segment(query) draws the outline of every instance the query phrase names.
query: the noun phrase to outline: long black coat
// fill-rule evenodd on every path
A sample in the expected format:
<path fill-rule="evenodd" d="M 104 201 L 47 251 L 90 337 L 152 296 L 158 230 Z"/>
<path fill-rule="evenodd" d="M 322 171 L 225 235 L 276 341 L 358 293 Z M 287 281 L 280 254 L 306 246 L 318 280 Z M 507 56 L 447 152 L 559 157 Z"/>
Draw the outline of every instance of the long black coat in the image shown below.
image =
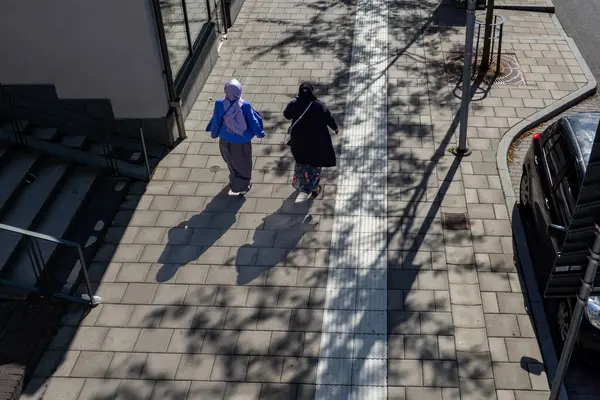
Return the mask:
<path fill-rule="evenodd" d="M 326 105 L 321 100 L 315 100 L 309 109 L 293 128 L 291 134 L 291 150 L 296 163 L 309 165 L 315 167 L 332 167 L 336 165 L 336 158 L 328 125 L 332 130 L 337 130 L 338 126 Z M 308 104 L 295 98 L 288 105 L 283 113 L 285 118 L 294 122 L 300 117 L 305 110 Z"/>

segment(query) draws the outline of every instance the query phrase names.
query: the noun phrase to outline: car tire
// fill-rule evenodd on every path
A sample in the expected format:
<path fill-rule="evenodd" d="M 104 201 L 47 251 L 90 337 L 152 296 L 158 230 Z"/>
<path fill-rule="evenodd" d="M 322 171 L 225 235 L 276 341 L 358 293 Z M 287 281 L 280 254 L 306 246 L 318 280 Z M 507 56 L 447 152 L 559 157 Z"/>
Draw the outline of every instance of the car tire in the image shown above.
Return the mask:
<path fill-rule="evenodd" d="M 553 316 L 554 320 L 551 326 L 551 331 L 554 337 L 556 346 L 557 356 L 561 356 L 560 355 L 564 346 L 569 327 L 572 317 L 572 309 L 568 300 L 566 299 L 551 299 L 548 304 L 549 308 L 549 315 Z M 575 343 L 575 351 L 581 347 L 578 338 Z"/>
<path fill-rule="evenodd" d="M 519 198 L 520 206 L 524 209 L 529 209 L 529 196 L 530 198 L 529 189 L 529 178 L 527 172 L 524 167 L 520 182 L 519 191 Z"/>

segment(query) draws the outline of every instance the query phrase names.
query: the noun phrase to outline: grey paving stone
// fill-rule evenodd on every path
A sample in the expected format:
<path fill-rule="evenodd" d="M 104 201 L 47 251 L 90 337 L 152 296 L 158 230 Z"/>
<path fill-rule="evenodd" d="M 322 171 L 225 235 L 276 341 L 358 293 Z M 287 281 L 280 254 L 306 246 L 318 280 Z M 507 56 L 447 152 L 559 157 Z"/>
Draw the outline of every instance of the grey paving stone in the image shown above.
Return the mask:
<path fill-rule="evenodd" d="M 450 284 L 450 297 L 452 304 L 463 305 L 481 305 L 481 295 L 478 284 Z"/>
<path fill-rule="evenodd" d="M 190 381 L 157 381 L 154 386 L 152 394 L 150 400 L 159 400 L 167 398 L 175 398 L 184 399 L 187 397 L 191 383 Z"/>
<path fill-rule="evenodd" d="M 477 328 L 478 329 L 466 328 L 455 328 L 455 342 L 457 351 L 472 352 L 482 352 L 489 351 L 487 334 L 485 329 Z"/>
<path fill-rule="evenodd" d="M 214 305 L 218 296 L 218 292 L 222 287 L 206 285 L 190 285 L 185 294 L 185 298 L 183 299 L 183 303 L 189 305 L 196 305 L 207 306 Z"/>
<path fill-rule="evenodd" d="M 458 373 L 456 361 L 442 360 L 423 360 L 423 380 L 425 386 L 442 387 L 458 387 Z"/>
<path fill-rule="evenodd" d="M 520 362 L 524 357 L 532 360 L 536 360 L 539 362 L 543 361 L 539 347 L 536 339 L 522 338 L 505 338 L 509 359 L 509 361 L 514 362 Z"/>
<path fill-rule="evenodd" d="M 169 379 L 174 379 L 179 364 L 181 359 L 182 355 L 178 354 L 170 354 L 150 353 L 146 359 L 142 373 L 149 378 L 162 380 Z"/>
<path fill-rule="evenodd" d="M 262 355 L 268 354 L 269 345 L 271 337 L 271 332 L 267 331 L 239 331 L 238 337 L 235 349 L 235 354 Z"/>
<path fill-rule="evenodd" d="M 139 352 L 166 352 L 173 333 L 173 329 L 165 329 L 143 328 L 140 333 L 134 349 Z"/>
<path fill-rule="evenodd" d="M 417 276 L 418 283 L 419 289 L 428 290 L 448 290 L 448 276 L 446 271 L 418 271 Z"/>
<path fill-rule="evenodd" d="M 131 314 L 131 316 L 127 322 L 127 327 L 157 327 L 160 323 L 163 316 L 165 312 L 165 308 L 162 306 L 138 305 L 133 307 L 133 311 Z"/>
<path fill-rule="evenodd" d="M 478 272 L 481 291 L 499 292 L 503 292 L 505 291 L 510 292 L 511 288 L 507 273 L 495 272 Z"/>
<path fill-rule="evenodd" d="M 406 335 L 404 338 L 405 351 L 404 349 L 404 358 L 409 359 L 419 359 L 417 360 L 435 359 L 439 359 L 438 342 L 438 337 L 434 335 Z"/>
<path fill-rule="evenodd" d="M 506 345 L 504 338 L 491 337 L 489 338 L 490 354 L 493 361 L 504 362 L 508 362 L 508 357 Z"/>
<path fill-rule="evenodd" d="M 197 307 L 193 306 L 182 305 L 180 306 L 159 306 L 158 312 L 161 317 L 158 327 L 163 328 L 188 328 L 192 327 L 192 324 L 196 324 L 196 311 Z M 194 326 L 194 328 L 201 328 L 198 326 Z"/>
<path fill-rule="evenodd" d="M 514 395 L 515 393 L 515 400 L 540 400 L 547 399 L 549 396 L 549 392 L 545 391 L 527 391 L 515 390 Z"/>
<path fill-rule="evenodd" d="M 230 382 L 226 384 L 225 392 L 223 398 L 226 399 L 236 400 L 255 399 L 259 399 L 261 388 L 262 387 L 260 383 L 236 383 Z"/>
<path fill-rule="evenodd" d="M 215 355 L 201 354 L 183 354 L 180 361 L 175 374 L 175 379 L 198 381 L 199 380 L 204 381 L 209 380 L 215 359 Z"/>
<path fill-rule="evenodd" d="M 122 380 L 117 391 L 115 398 L 115 400 L 123 400 L 130 399 L 135 396 L 135 397 L 146 398 L 150 398 L 152 392 L 155 384 L 155 382 L 151 380 Z"/>
<path fill-rule="evenodd" d="M 146 277 L 150 269 L 151 264 L 145 263 L 123 263 L 114 281 L 121 282 L 145 282 Z"/>
<path fill-rule="evenodd" d="M 531 390 L 531 384 L 528 373 L 520 363 L 513 363 L 493 362 L 494 380 L 497 389 L 522 389 Z"/>
<path fill-rule="evenodd" d="M 457 360 L 459 377 L 462 379 L 489 379 L 493 378 L 492 365 L 492 361 L 489 353 L 487 352 L 478 353 L 468 352 L 457 352 Z"/>
<path fill-rule="evenodd" d="M 259 315 L 259 308 L 231 307 L 227 310 L 227 315 L 225 319 L 223 327 L 226 329 L 247 330 L 252 330 L 256 329 L 258 319 Z M 217 328 L 217 326 L 212 326 L 213 328 Z M 207 327 L 206 325 L 201 327 Z"/>
<path fill-rule="evenodd" d="M 518 293 L 497 293 L 497 295 L 500 311 L 501 313 L 512 314 L 526 314 L 527 312 L 525 305 L 525 301 L 522 294 Z"/>
<path fill-rule="evenodd" d="M 392 291 L 388 292 L 388 306 L 392 301 L 392 307 L 387 307 L 394 309 L 404 309 L 408 311 L 436 311 L 435 292 L 428 290 L 407 290 L 405 291 Z"/>
<path fill-rule="evenodd" d="M 508 314 L 486 314 L 485 317 L 487 330 L 489 337 L 511 337 L 520 336 L 520 332 L 517 320 L 516 315 Z"/>
<path fill-rule="evenodd" d="M 467 265 L 448 265 L 448 278 L 450 284 L 474 284 L 478 283 L 477 270 L 473 266 Z"/>
<path fill-rule="evenodd" d="M 270 382 L 275 383 L 280 382 L 284 360 L 285 357 L 258 355 L 250 357 L 245 380 L 249 382 Z"/>
<path fill-rule="evenodd" d="M 124 295 L 123 294 L 122 302 L 126 304 L 151 304 L 153 298 L 159 285 L 153 284 L 131 283 L 128 285 Z"/>
<path fill-rule="evenodd" d="M 514 261 L 514 258 L 512 254 L 489 254 L 491 266 L 492 271 L 499 272 L 517 272 Z"/>
<path fill-rule="evenodd" d="M 420 387 L 422 388 L 416 387 L 407 387 L 406 390 L 406 400 L 442 400 L 442 389 L 440 388 Z"/>
<path fill-rule="evenodd" d="M 76 400 L 83 386 L 85 381 L 84 379 L 68 378 L 57 378 L 59 377 L 51 379 L 46 390 L 44 394 L 43 393 L 44 398 L 53 399 Z"/>
<path fill-rule="evenodd" d="M 170 285 L 159 285 L 155 295 L 152 301 L 152 304 L 177 305 L 183 304 L 185 298 L 188 291 L 188 285 L 178 285 L 172 284 Z"/>
<path fill-rule="evenodd" d="M 456 327 L 467 328 L 481 328 L 485 326 L 485 324 L 482 306 L 476 305 L 477 306 L 463 305 L 452 305 L 452 315 L 454 324 Z"/>
<path fill-rule="evenodd" d="M 98 352 L 82 351 L 79 356 L 71 372 L 71 377 L 94 377 L 99 378 L 104 377 L 108 368 L 114 353 L 110 352 Z"/>
<path fill-rule="evenodd" d="M 195 329 L 175 329 L 168 345 L 167 352 L 172 353 L 188 353 L 192 354 L 200 352 L 202 347 L 206 332 L 205 330 Z"/>
<path fill-rule="evenodd" d="M 65 337 L 68 341 L 72 336 L 73 338 L 69 348 L 72 350 L 99 350 L 109 328 L 99 327 L 81 327 L 76 330 L 74 337 L 71 334 Z M 51 347 L 56 349 L 67 348 L 61 344 L 61 345 Z"/>
<path fill-rule="evenodd" d="M 202 346 L 200 352 L 204 354 L 234 354 L 235 347 L 239 332 L 234 330 L 227 330 L 209 329 L 205 331 Z"/>
<path fill-rule="evenodd" d="M 95 325 L 100 326 L 126 326 L 132 313 L 134 309 L 134 305 L 107 304 L 103 304 L 102 309 L 99 314 L 95 322 Z"/>
<path fill-rule="evenodd" d="M 461 398 L 466 399 L 489 399 L 494 400 L 497 398 L 493 379 L 460 379 L 460 386 Z"/>
<path fill-rule="evenodd" d="M 393 386 L 423 386 L 423 362 L 419 360 L 388 360 L 388 385 Z"/>
<path fill-rule="evenodd" d="M 404 346 L 405 346 L 404 341 L 404 335 L 389 334 L 387 338 L 388 343 L 387 344 L 388 348 L 387 355 L 388 359 L 405 359 Z"/>
<path fill-rule="evenodd" d="M 110 328 L 107 333 L 102 344 L 101 349 L 104 351 L 132 351 L 140 333 L 140 329 L 134 328 Z"/>
<path fill-rule="evenodd" d="M 222 399 L 225 393 L 226 383 L 224 382 L 215 382 L 193 381 L 191 384 L 190 389 L 188 393 L 187 400 L 217 399 Z"/>
<path fill-rule="evenodd" d="M 420 325 L 420 329 L 416 329 L 413 325 L 410 316 L 403 328 L 408 334 L 412 333 L 416 333 L 440 335 L 453 335 L 454 329 L 452 318 L 452 314 L 448 312 L 419 312 Z"/>
<path fill-rule="evenodd" d="M 109 379 L 87 378 L 79 395 L 78 399 L 107 398 L 114 398 L 118 389 L 121 380 L 115 379 Z"/>

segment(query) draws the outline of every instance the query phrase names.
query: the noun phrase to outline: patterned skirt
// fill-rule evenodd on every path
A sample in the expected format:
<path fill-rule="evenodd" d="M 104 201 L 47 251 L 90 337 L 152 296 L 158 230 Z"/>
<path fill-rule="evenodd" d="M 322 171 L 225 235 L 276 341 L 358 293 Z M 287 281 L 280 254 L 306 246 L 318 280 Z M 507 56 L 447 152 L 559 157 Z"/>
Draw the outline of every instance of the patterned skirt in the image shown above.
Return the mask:
<path fill-rule="evenodd" d="M 292 182 L 292 186 L 296 189 L 308 194 L 312 193 L 317 187 L 320 181 L 322 167 L 315 167 L 303 164 L 296 163 L 294 176 Z"/>

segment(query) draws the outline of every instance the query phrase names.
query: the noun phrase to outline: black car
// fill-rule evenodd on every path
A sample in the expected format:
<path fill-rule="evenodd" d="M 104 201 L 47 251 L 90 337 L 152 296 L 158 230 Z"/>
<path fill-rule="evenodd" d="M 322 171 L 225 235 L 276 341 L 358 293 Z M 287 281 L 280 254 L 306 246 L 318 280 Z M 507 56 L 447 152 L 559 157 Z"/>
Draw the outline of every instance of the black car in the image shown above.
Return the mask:
<path fill-rule="evenodd" d="M 547 231 L 550 225 L 564 227 L 569 226 L 576 204 L 600 120 L 600 113 L 579 113 L 560 118 L 543 132 L 534 134 L 530 147 L 525 157 L 520 187 L 520 205 L 529 237 L 535 238 L 535 244 L 531 247 L 539 285 L 546 285 L 562 243 Z M 600 297 L 591 297 L 588 303 L 580 332 L 578 347 L 585 352 L 591 350 L 595 353 L 600 351 Z M 574 302 L 574 298 L 548 299 L 547 304 L 550 321 L 560 348 L 565 339 L 572 313 Z M 582 259 L 581 264 L 570 266 L 570 270 L 584 269 L 588 259 Z"/>

